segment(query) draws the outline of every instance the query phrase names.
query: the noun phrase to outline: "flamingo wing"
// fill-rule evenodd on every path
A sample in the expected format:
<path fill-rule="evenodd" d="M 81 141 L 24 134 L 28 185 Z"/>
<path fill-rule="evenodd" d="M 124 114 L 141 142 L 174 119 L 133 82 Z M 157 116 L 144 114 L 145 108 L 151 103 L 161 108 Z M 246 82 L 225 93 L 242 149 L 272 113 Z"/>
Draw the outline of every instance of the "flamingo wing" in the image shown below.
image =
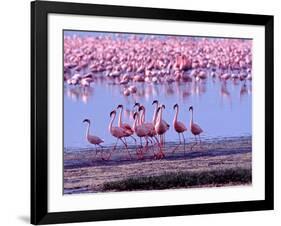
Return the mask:
<path fill-rule="evenodd" d="M 200 126 L 194 123 L 192 124 L 192 128 L 191 128 L 193 133 L 196 135 L 198 135 L 203 132 L 203 131 Z"/>
<path fill-rule="evenodd" d="M 133 133 L 133 130 L 129 124 L 125 123 L 123 123 L 122 126 L 122 128 L 130 133 Z"/>
<path fill-rule="evenodd" d="M 175 130 L 180 133 L 181 133 L 187 130 L 186 126 L 181 122 L 179 121 L 178 120 L 174 126 Z"/>
<path fill-rule="evenodd" d="M 122 128 L 120 127 L 112 127 L 111 132 L 114 137 L 121 138 L 127 135 L 126 131 Z"/>
<path fill-rule="evenodd" d="M 100 138 L 96 136 L 90 135 L 88 137 L 88 141 L 93 144 L 99 144 L 104 142 L 105 141 Z"/>
<path fill-rule="evenodd" d="M 139 137 L 143 137 L 148 135 L 149 131 L 146 127 L 145 129 L 145 126 L 138 126 L 136 129 L 136 133 Z"/>
<path fill-rule="evenodd" d="M 152 123 L 144 123 L 145 128 L 146 128 L 151 131 L 152 130 L 154 130 L 154 127 Z"/>

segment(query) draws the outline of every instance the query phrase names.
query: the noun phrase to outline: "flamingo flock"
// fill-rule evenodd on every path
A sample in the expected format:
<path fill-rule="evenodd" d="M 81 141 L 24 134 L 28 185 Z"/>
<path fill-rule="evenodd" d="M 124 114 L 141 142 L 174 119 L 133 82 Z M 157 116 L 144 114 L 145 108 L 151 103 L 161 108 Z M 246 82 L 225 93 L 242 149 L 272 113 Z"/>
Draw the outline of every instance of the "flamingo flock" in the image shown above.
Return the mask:
<path fill-rule="evenodd" d="M 206 91 L 206 82 L 209 78 L 214 82 L 220 82 L 221 88 L 217 89 L 222 97 L 228 99 L 230 95 L 226 84 L 231 81 L 235 84 L 241 84 L 240 98 L 251 91 L 252 72 L 252 40 L 242 39 L 212 38 L 159 35 L 120 34 L 95 32 L 87 35 L 71 35 L 65 32 L 64 39 L 64 71 L 63 76 L 67 95 L 74 100 L 81 99 L 85 104 L 94 91 L 95 84 L 102 83 L 113 85 L 120 87 L 120 93 L 128 103 L 136 102 L 133 107 L 133 122 L 126 122 L 123 117 L 124 106 L 120 104 L 110 112 L 108 132 L 117 140 L 109 154 L 105 156 L 101 152 L 101 158 L 109 160 L 115 152 L 118 142 L 122 144 L 128 158 L 132 160 L 132 149 L 128 147 L 128 141 L 134 142 L 137 158 L 142 160 L 147 152 L 152 151 L 155 159 L 162 159 L 166 157 L 165 142 L 166 144 L 167 131 L 172 131 L 178 134 L 179 144 L 171 152 L 174 153 L 183 143 L 184 155 L 186 151 L 187 139 L 187 133 L 191 133 L 197 142 L 191 146 L 191 151 L 196 144 L 201 143 L 201 135 L 203 130 L 194 120 L 194 106 L 179 106 L 176 102 L 172 109 L 168 109 L 165 105 L 156 100 L 152 102 L 153 110 L 152 118 L 148 120 L 146 108 L 139 100 L 150 95 L 158 90 L 158 85 L 163 85 L 168 95 L 174 94 L 173 86 L 178 94 L 185 98 L 192 94 L 200 95 Z M 91 121 L 86 119 L 82 122 L 87 123 L 86 138 L 89 143 L 94 145 L 102 151 L 104 140 L 96 136 L 90 134 Z M 190 113 L 189 124 L 178 119 L 181 111 Z M 171 125 L 165 121 L 165 112 L 173 110 L 174 118 Z"/>
<path fill-rule="evenodd" d="M 95 36 L 78 36 L 64 35 L 64 80 L 67 85 L 71 87 L 80 87 L 85 88 L 90 87 L 99 80 L 106 81 L 120 86 L 121 92 L 124 96 L 135 96 L 138 92 L 138 83 L 153 84 L 189 83 L 193 82 L 197 83 L 205 81 L 209 77 L 224 82 L 231 80 L 236 83 L 240 81 L 244 82 L 252 80 L 252 40 L 240 39 L 208 38 L 199 38 L 179 36 L 132 35 L 124 35 L 102 34 L 99 36 L 97 32 Z"/>
<path fill-rule="evenodd" d="M 123 105 L 118 105 L 114 110 L 110 112 L 110 120 L 108 128 L 110 135 L 116 138 L 116 142 L 106 159 L 101 152 L 101 158 L 104 160 L 109 160 L 116 149 L 119 140 L 121 141 L 129 159 L 133 159 L 129 150 L 126 138 L 130 137 L 134 140 L 136 153 L 138 159 L 143 159 L 145 153 L 152 149 L 155 160 L 156 159 L 161 159 L 165 158 L 164 148 L 165 144 L 165 133 L 170 129 L 170 125 L 163 119 L 163 110 L 165 109 L 165 105 L 156 100 L 151 104 L 156 106 L 153 115 L 151 122 L 145 120 L 146 113 L 144 105 L 136 102 L 133 108 L 136 109 L 133 115 L 133 124 L 131 125 L 122 121 Z M 184 134 L 189 130 L 195 137 L 196 143 L 191 148 L 191 150 L 198 143 L 196 139 L 198 135 L 200 143 L 201 143 L 200 135 L 203 131 L 199 125 L 194 123 L 193 118 L 193 106 L 188 107 L 191 112 L 189 127 L 182 122 L 178 121 L 179 105 L 175 104 L 173 108 L 175 112 L 173 123 L 174 130 L 179 134 L 179 143 L 175 149 L 177 149 L 181 143 L 181 135 L 184 143 L 184 155 L 185 151 L 186 140 Z M 89 143 L 102 148 L 101 144 L 104 140 L 89 133 L 91 123 L 89 119 L 86 119 L 82 122 L 87 123 L 86 134 L 86 138 Z M 116 127 L 114 124 L 117 112 L 120 108 Z M 139 146 L 137 142 L 136 136 L 139 140 Z"/>

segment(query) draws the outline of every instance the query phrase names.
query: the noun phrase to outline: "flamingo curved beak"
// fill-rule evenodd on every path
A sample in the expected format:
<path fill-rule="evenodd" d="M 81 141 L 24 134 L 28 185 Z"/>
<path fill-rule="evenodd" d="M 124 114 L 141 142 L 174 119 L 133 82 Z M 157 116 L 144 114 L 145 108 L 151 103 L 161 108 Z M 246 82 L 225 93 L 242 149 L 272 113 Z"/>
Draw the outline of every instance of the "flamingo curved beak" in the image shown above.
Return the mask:
<path fill-rule="evenodd" d="M 160 112 L 161 107 L 158 107 L 156 112 L 158 115 L 159 110 Z"/>
<path fill-rule="evenodd" d="M 116 111 L 112 111 L 111 110 L 110 115 L 111 118 L 112 114 L 116 114 Z"/>
<path fill-rule="evenodd" d="M 133 107 L 135 108 L 136 106 L 140 107 L 140 104 L 137 102 L 136 102 Z"/>
<path fill-rule="evenodd" d="M 123 108 L 123 105 L 119 105 L 118 104 L 117 109 L 119 108 Z"/>
<path fill-rule="evenodd" d="M 191 105 L 189 108 L 189 111 L 194 109 L 193 108 Z"/>
<path fill-rule="evenodd" d="M 83 123 L 88 122 L 86 123 L 90 123 L 90 120 L 89 119 L 85 119 L 84 118 Z"/>
<path fill-rule="evenodd" d="M 178 104 L 175 104 L 173 107 L 174 110 L 177 106 L 178 108 Z"/>
<path fill-rule="evenodd" d="M 152 103 L 152 105 L 157 104 L 158 104 L 158 101 L 156 100 L 155 99 Z"/>
<path fill-rule="evenodd" d="M 139 106 L 138 111 L 144 110 L 144 107 L 143 106 Z"/>
<path fill-rule="evenodd" d="M 133 115 L 133 119 L 135 119 L 138 113 L 136 111 Z"/>

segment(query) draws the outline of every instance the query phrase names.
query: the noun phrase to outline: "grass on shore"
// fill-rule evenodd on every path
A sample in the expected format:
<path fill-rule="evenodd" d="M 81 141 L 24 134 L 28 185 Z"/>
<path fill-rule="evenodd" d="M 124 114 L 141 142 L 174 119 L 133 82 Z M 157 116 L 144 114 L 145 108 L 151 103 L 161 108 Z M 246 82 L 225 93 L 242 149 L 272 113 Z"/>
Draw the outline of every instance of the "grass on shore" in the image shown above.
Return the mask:
<path fill-rule="evenodd" d="M 103 186 L 103 191 L 108 191 L 112 190 L 117 191 L 148 190 L 159 190 L 164 189 L 179 188 L 207 186 L 214 186 L 230 184 L 246 184 L 251 183 L 252 179 L 252 174 L 251 169 L 237 168 L 230 169 L 226 169 L 206 171 L 192 172 L 165 173 L 161 175 L 155 176 L 127 178 L 127 179 L 105 183 Z"/>

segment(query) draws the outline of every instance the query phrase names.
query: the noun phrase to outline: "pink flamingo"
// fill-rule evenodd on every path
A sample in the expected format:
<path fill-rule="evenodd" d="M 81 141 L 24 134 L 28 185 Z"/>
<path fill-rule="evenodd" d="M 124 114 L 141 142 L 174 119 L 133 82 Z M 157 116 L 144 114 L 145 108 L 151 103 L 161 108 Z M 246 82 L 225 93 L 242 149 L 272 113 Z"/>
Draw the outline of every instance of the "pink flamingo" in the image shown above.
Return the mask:
<path fill-rule="evenodd" d="M 124 129 L 127 135 L 126 137 L 131 137 L 135 142 L 136 144 L 136 140 L 132 135 L 134 134 L 134 130 L 132 128 L 129 124 L 125 123 L 122 122 L 123 109 L 123 105 L 118 105 L 117 108 L 118 109 L 120 108 L 121 109 L 119 113 L 118 124 L 118 126 Z M 124 138 L 125 140 L 125 137 Z"/>
<path fill-rule="evenodd" d="M 201 142 L 200 135 L 203 131 L 200 126 L 193 122 L 193 106 L 190 106 L 189 109 L 189 111 L 191 111 L 190 127 L 190 129 L 192 133 L 195 136 L 196 144 L 197 142 L 196 136 L 199 136 L 199 140 L 201 144 Z M 190 148 L 192 149 L 194 145 Z"/>
<path fill-rule="evenodd" d="M 182 122 L 178 121 L 178 116 L 179 108 L 178 104 L 175 104 L 173 107 L 174 111 L 176 108 L 176 110 L 173 122 L 174 128 L 177 133 L 178 133 L 180 145 L 181 143 L 181 139 L 180 134 L 182 134 L 184 145 L 184 154 L 185 152 L 185 141 L 184 132 L 188 130 L 187 129 L 186 127 Z M 173 152 L 177 149 L 175 148 Z"/>
<path fill-rule="evenodd" d="M 162 107 L 158 107 L 157 112 L 157 120 L 155 126 L 156 133 L 160 136 L 160 144 L 164 144 L 163 139 L 163 135 L 166 133 L 170 126 L 165 124 L 164 121 L 162 119 L 162 111 L 164 107 L 165 109 L 165 105 L 160 106 Z M 162 158 L 165 157 L 165 156 L 161 148 L 160 147 L 160 150 L 156 157 L 158 158 Z M 159 115 L 158 113 L 159 111 Z M 159 146 L 161 147 L 161 145 Z"/>
<path fill-rule="evenodd" d="M 142 105 L 141 105 L 138 110 L 142 113 L 140 118 L 140 122 L 143 126 L 147 128 L 149 132 L 148 135 L 150 138 L 154 138 L 156 142 L 158 145 L 159 146 L 160 144 L 156 136 L 157 134 L 155 129 L 154 120 L 150 123 L 151 122 L 145 122 L 145 107 Z M 155 115 L 154 117 L 156 117 Z"/>
<path fill-rule="evenodd" d="M 154 125 L 155 126 L 157 118 L 157 113 L 158 115 L 157 110 L 160 105 L 159 101 L 158 100 L 154 100 L 152 104 L 152 105 L 156 104 L 155 106 L 154 117 L 153 115 L 154 123 L 153 121 Z M 168 128 L 169 126 L 169 125 L 163 118 L 162 121 Z M 163 141 L 165 141 L 165 134 L 163 134 Z M 164 107 L 165 109 L 165 106 Z"/>
<path fill-rule="evenodd" d="M 152 123 L 145 122 L 145 107 L 139 103 L 137 102 L 135 103 L 133 108 L 138 107 L 138 110 L 140 114 L 139 113 L 140 120 L 139 118 L 139 123 L 145 126 L 150 130 L 150 135 L 148 136 L 152 137 L 155 136 L 156 134 L 156 132 L 153 131 L 156 129 L 154 129 L 156 117 L 156 110 L 155 110 L 153 118 Z M 155 135 L 153 134 L 155 133 Z"/>
<path fill-rule="evenodd" d="M 109 160 L 111 156 L 116 147 L 119 140 L 125 145 L 127 152 L 130 158 L 131 158 L 131 155 L 129 151 L 126 143 L 122 138 L 126 137 L 127 135 L 126 130 L 120 127 L 117 127 L 113 126 L 113 123 L 115 119 L 116 115 L 116 111 L 115 110 L 110 113 L 111 120 L 109 126 L 109 131 L 111 134 L 113 136 L 117 138 L 117 140 L 114 147 L 112 152 L 110 154 L 108 158 Z M 113 114 L 113 118 L 112 116 Z"/>
<path fill-rule="evenodd" d="M 145 127 L 146 126 L 141 125 L 140 121 L 140 117 L 138 112 L 135 112 L 133 116 L 134 120 L 133 129 L 136 134 L 140 139 L 141 148 L 142 146 L 143 148 L 142 142 L 142 138 L 145 138 L 146 139 L 146 143 L 148 143 L 147 139 L 148 139 L 149 130 Z M 142 158 L 143 156 L 143 152 L 140 150 L 141 151 L 136 153 L 139 155 L 141 155 Z"/>
<path fill-rule="evenodd" d="M 102 143 L 105 141 L 97 136 L 91 135 L 89 131 L 90 131 L 90 125 L 91 123 L 89 119 L 84 119 L 83 122 L 84 123 L 86 122 L 87 123 L 86 136 L 87 141 L 92 144 L 96 146 L 101 146 L 99 147 L 103 148 L 101 144 Z M 102 159 L 104 159 L 102 153 L 101 151 L 101 155 Z M 98 152 L 96 148 L 96 154 L 97 156 L 97 152 Z"/>

